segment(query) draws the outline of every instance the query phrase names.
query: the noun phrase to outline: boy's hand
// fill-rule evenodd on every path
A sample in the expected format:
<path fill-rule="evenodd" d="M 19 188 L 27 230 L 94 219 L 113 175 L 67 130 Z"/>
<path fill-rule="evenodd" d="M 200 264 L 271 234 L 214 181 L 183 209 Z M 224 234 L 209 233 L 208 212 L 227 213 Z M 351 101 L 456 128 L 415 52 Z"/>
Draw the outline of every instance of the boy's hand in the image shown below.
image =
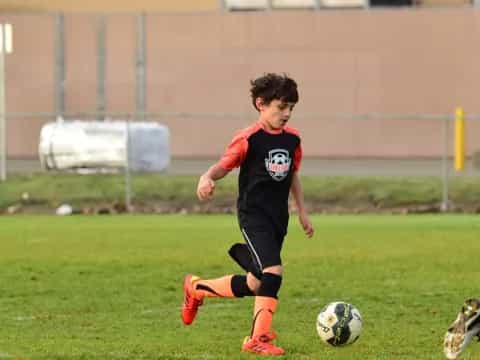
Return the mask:
<path fill-rule="evenodd" d="M 205 176 L 201 176 L 197 187 L 197 196 L 201 201 L 211 198 L 213 195 L 214 190 L 215 186 L 215 181 L 210 178 Z"/>
<path fill-rule="evenodd" d="M 312 237 L 314 233 L 314 229 L 313 226 L 310 221 L 308 215 L 304 212 L 300 212 L 299 215 L 299 220 L 305 233 L 308 238 L 310 238 Z"/>

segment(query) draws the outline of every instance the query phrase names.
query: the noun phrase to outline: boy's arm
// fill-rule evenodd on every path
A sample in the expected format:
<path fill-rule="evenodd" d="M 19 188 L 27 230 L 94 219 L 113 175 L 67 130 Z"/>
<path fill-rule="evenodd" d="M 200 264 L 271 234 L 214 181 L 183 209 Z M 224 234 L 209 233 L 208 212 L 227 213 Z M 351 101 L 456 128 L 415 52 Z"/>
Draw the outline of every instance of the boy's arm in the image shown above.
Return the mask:
<path fill-rule="evenodd" d="M 232 169 L 241 165 L 245 158 L 248 147 L 248 142 L 245 136 L 239 133 L 228 146 L 225 152 L 218 163 L 211 166 L 200 178 L 197 187 L 197 195 L 200 200 L 205 200 L 211 198 L 213 195 L 216 181 L 226 176 Z"/>
<path fill-rule="evenodd" d="M 197 197 L 201 200 L 205 200 L 211 198 L 213 195 L 214 190 L 216 181 L 224 177 L 228 174 L 230 170 L 223 169 L 218 163 L 213 165 L 202 175 L 200 177 L 197 187 Z"/>
<path fill-rule="evenodd" d="M 293 174 L 293 176 L 291 188 L 291 192 L 295 200 L 296 204 L 298 210 L 299 220 L 308 238 L 313 237 L 314 229 L 309 219 L 308 213 L 304 205 L 303 192 L 297 170 Z"/>

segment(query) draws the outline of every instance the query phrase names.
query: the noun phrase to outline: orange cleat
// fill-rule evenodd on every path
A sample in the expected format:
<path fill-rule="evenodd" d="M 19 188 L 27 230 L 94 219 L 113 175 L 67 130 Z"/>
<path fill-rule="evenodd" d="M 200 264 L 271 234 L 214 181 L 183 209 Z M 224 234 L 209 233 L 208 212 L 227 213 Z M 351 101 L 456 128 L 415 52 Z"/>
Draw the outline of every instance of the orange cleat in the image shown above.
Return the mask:
<path fill-rule="evenodd" d="M 184 277 L 184 302 L 182 306 L 181 315 L 184 324 L 189 325 L 193 322 L 196 316 L 198 309 L 203 303 L 203 298 L 197 299 L 195 295 L 194 283 L 200 279 L 199 277 L 189 274 Z"/>
<path fill-rule="evenodd" d="M 262 335 L 253 337 L 245 337 L 242 347 L 242 351 L 249 352 L 261 355 L 284 355 L 285 351 L 283 348 L 275 346 L 272 341 L 276 338 L 276 333 L 270 333 Z"/>

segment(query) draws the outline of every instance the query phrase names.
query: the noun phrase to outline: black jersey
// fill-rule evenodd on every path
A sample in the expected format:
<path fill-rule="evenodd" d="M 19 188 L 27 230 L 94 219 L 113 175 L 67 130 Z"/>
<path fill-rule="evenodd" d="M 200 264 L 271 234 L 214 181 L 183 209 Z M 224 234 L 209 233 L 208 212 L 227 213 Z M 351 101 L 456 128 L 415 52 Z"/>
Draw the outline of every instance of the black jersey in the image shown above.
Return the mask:
<path fill-rule="evenodd" d="M 298 170 L 302 155 L 299 134 L 294 128 L 286 127 L 277 131 L 268 131 L 264 129 L 261 123 L 258 122 L 239 132 L 233 140 L 219 163 L 221 167 L 229 170 L 240 165 L 240 171 L 238 181 L 239 191 L 237 203 L 238 216 L 241 226 L 259 226 L 266 221 L 274 225 L 280 234 L 286 234 L 289 219 L 288 202 L 293 173 Z"/>

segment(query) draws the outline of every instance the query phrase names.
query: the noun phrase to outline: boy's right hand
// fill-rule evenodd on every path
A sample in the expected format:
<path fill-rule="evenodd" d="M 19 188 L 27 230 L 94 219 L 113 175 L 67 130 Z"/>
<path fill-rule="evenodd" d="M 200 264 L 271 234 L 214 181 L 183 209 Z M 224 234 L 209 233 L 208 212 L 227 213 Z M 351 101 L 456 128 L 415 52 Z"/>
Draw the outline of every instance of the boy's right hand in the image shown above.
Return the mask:
<path fill-rule="evenodd" d="M 215 186 L 215 181 L 210 178 L 203 175 L 203 176 L 200 177 L 199 182 L 197 188 L 197 196 L 201 201 L 211 198 L 213 195 L 214 190 Z"/>

